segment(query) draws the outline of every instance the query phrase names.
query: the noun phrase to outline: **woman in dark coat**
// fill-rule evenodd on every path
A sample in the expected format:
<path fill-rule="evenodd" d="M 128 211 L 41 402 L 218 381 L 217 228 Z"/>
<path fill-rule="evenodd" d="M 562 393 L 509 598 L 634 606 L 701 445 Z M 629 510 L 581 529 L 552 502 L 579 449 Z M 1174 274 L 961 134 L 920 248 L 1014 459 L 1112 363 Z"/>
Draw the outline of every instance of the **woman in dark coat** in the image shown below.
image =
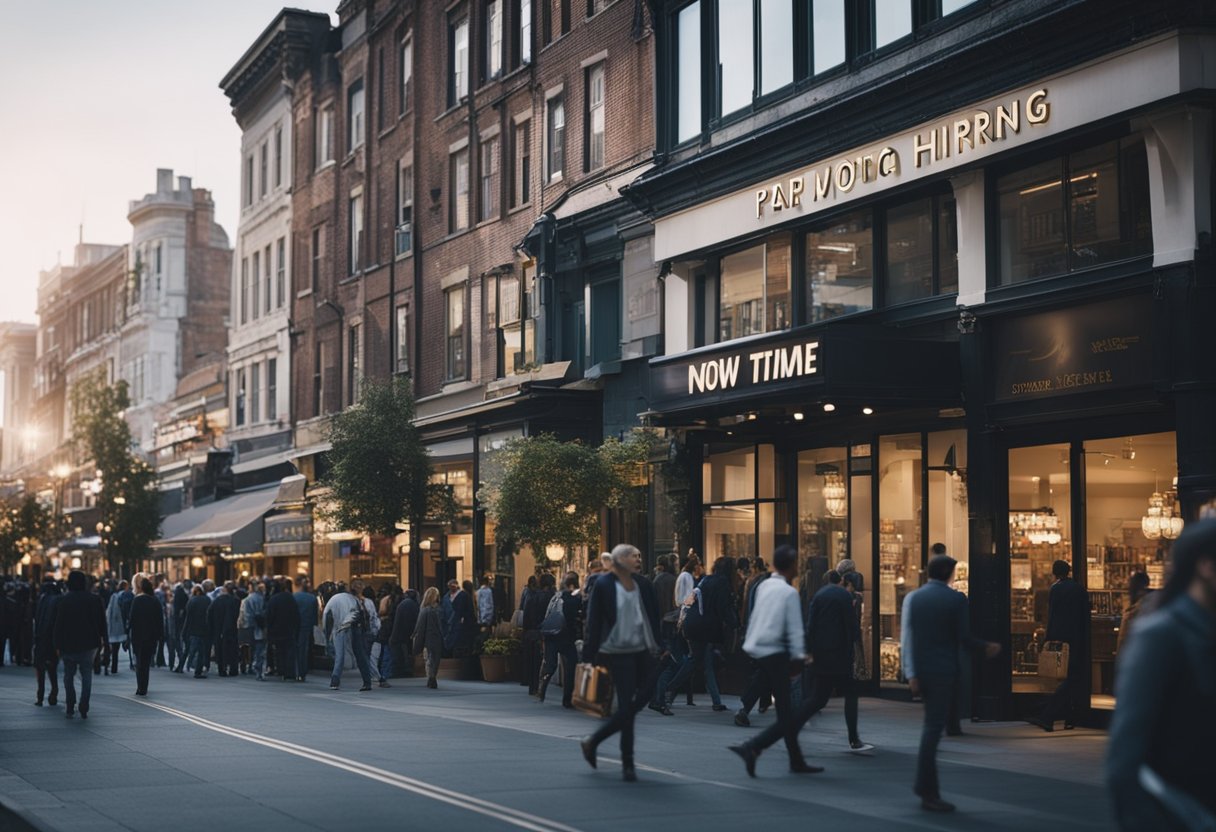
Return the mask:
<path fill-rule="evenodd" d="M 34 634 L 34 656 L 37 680 L 37 692 L 36 705 L 42 707 L 46 680 L 49 675 L 50 693 L 48 703 L 52 706 L 56 705 L 58 694 L 58 658 L 53 645 L 53 628 L 54 608 L 60 597 L 60 590 L 58 584 L 49 579 L 43 585 L 36 612 Z"/>
<path fill-rule="evenodd" d="M 413 646 L 415 655 L 425 649 L 425 663 L 428 680 L 427 688 L 437 689 L 437 673 L 443 650 L 443 634 L 439 603 L 439 590 L 435 587 L 429 587 L 424 595 L 420 612 L 413 636 Z"/>
<path fill-rule="evenodd" d="M 539 590 L 531 591 L 523 608 L 523 631 L 522 647 L 525 663 L 525 670 L 530 694 L 538 694 L 542 657 L 542 639 L 540 627 L 545 617 L 548 606 L 555 594 L 556 578 L 552 575 L 547 573 L 539 577 Z"/>
<path fill-rule="evenodd" d="M 139 583 L 139 594 L 133 599 L 130 616 L 130 639 L 131 649 L 135 656 L 137 686 L 136 695 L 146 696 L 149 682 L 150 669 L 157 646 L 164 638 L 164 619 L 159 601 L 155 597 L 152 581 L 145 577 Z"/>
<path fill-rule="evenodd" d="M 413 676 L 413 660 L 412 639 L 420 613 L 420 608 L 417 591 L 410 589 L 404 593 L 404 597 L 397 606 L 392 623 L 390 638 L 390 644 L 394 657 L 394 666 L 399 676 Z"/>

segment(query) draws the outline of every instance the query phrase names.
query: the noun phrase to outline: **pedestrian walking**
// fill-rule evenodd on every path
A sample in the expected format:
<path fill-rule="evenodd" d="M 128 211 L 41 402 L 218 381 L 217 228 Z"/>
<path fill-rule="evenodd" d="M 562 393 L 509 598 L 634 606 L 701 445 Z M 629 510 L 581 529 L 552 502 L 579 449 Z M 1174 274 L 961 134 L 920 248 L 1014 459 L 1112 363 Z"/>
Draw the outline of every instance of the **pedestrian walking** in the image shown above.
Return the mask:
<path fill-rule="evenodd" d="M 274 651 L 276 673 L 285 681 L 293 681 L 299 677 L 296 667 L 297 639 L 300 628 L 300 612 L 292 592 L 292 580 L 284 577 L 275 582 L 276 590 L 267 603 L 266 608 L 266 636 Z"/>
<path fill-rule="evenodd" d="M 806 631 L 809 668 L 808 696 L 800 709 L 797 724 L 798 730 L 827 704 L 833 691 L 839 690 L 844 699 L 844 711 L 850 751 L 864 751 L 872 748 L 861 741 L 858 731 L 858 696 L 854 680 L 854 650 L 860 639 L 859 625 L 854 608 L 852 594 L 844 588 L 839 573 L 830 571 L 824 584 L 813 597 L 808 609 Z"/>
<path fill-rule="evenodd" d="M 1216 519 L 1203 519 L 1189 523 L 1171 547 L 1172 571 L 1155 610 L 1140 617 L 1119 658 L 1116 679 L 1116 703 L 1107 751 L 1106 776 L 1120 829 L 1129 832 L 1157 832 L 1161 830 L 1210 830 L 1216 828 L 1216 790 L 1211 779 L 1216 768 Z"/>
<path fill-rule="evenodd" d="M 54 707 L 57 703 L 59 686 L 58 681 L 58 659 L 53 642 L 53 625 L 55 610 L 61 595 L 58 583 L 49 579 L 43 583 L 35 614 L 34 627 L 34 659 L 37 682 L 36 705 L 42 707 L 47 679 L 50 683 L 50 693 L 47 703 Z"/>
<path fill-rule="evenodd" d="M 171 655 L 177 657 L 170 662 L 173 672 L 182 673 L 185 663 L 187 643 L 185 628 L 186 611 L 193 586 L 192 581 L 186 580 L 175 585 L 172 596 L 172 614 L 171 618 L 173 623 L 171 644 L 173 648 Z"/>
<path fill-rule="evenodd" d="M 522 648 L 524 656 L 525 676 L 529 694 L 534 695 L 538 694 L 542 660 L 542 639 L 541 626 L 546 616 L 549 606 L 555 595 L 556 580 L 552 574 L 545 573 L 538 578 L 539 588 L 529 594 L 524 610 Z"/>
<path fill-rule="evenodd" d="M 130 621 L 130 649 L 136 660 L 136 696 L 147 696 L 150 670 L 155 654 L 165 635 L 164 616 L 160 601 L 156 598 L 152 581 L 145 576 L 139 583 L 140 594 L 133 599 Z"/>
<path fill-rule="evenodd" d="M 634 724 L 636 715 L 646 704 L 656 681 L 659 619 L 657 598 L 652 583 L 640 574 L 642 560 L 640 550 L 622 542 L 611 551 L 612 568 L 595 582 L 583 650 L 585 662 L 602 664 L 608 668 L 617 698 L 617 711 L 601 723 L 600 727 L 580 744 L 584 758 L 593 768 L 597 767 L 597 748 L 605 740 L 619 731 L 623 779 L 631 783 L 637 779 L 634 761 Z"/>
<path fill-rule="evenodd" d="M 914 791 L 921 799 L 922 809 L 935 812 L 952 812 L 955 806 L 941 798 L 936 763 L 937 748 L 946 724 L 960 669 L 960 653 L 963 648 L 983 650 L 989 659 L 1000 652 L 1000 645 L 973 637 L 969 630 L 968 598 L 951 587 L 957 562 L 946 554 L 931 558 L 927 568 L 928 582 L 905 597 L 902 611 L 901 656 L 905 676 L 912 694 L 921 696 L 924 704 L 924 720 L 920 742 Z"/>
<path fill-rule="evenodd" d="M 334 647 L 334 662 L 331 678 L 330 690 L 338 690 L 347 651 L 353 655 L 362 680 L 360 691 L 371 691 L 371 677 L 365 637 L 370 628 L 367 609 L 363 605 L 361 595 L 364 584 L 362 580 L 354 579 L 346 591 L 336 593 L 326 605 L 323 615 L 324 625 L 327 638 L 332 635 Z"/>
<path fill-rule="evenodd" d="M 424 594 L 413 635 L 413 650 L 415 654 L 425 651 L 425 667 L 427 678 L 427 688 L 437 689 L 437 674 L 443 649 L 443 634 L 440 613 L 439 589 L 435 587 L 429 587 Z"/>
<path fill-rule="evenodd" d="M 240 605 L 236 597 L 236 584 L 232 581 L 225 581 L 208 609 L 208 623 L 210 643 L 214 646 L 216 661 L 220 677 L 234 677 L 239 675 L 239 649 L 237 636 Z"/>
<path fill-rule="evenodd" d="M 67 591 L 54 607 L 52 627 L 53 644 L 63 661 L 66 716 L 72 719 L 77 703 L 75 676 L 78 671 L 81 677 L 79 711 L 82 719 L 86 719 L 89 712 L 94 660 L 98 651 L 107 639 L 107 620 L 106 611 L 99 597 L 89 592 L 86 575 L 76 569 L 68 574 Z"/>
<path fill-rule="evenodd" d="M 299 630 L 297 634 L 296 653 L 296 667 L 297 681 L 305 682 L 310 665 L 315 631 L 319 620 L 320 610 L 318 597 L 311 592 L 307 577 L 300 577 L 297 591 L 292 595 L 297 607 L 299 619 Z"/>
<path fill-rule="evenodd" d="M 109 651 L 109 663 L 105 670 L 106 675 L 116 675 L 118 671 L 120 647 L 129 651 L 128 629 L 129 623 L 130 602 L 133 602 L 133 594 L 128 603 L 126 596 L 130 593 L 128 581 L 119 582 L 118 590 L 110 596 L 106 610 Z"/>
<path fill-rule="evenodd" d="M 742 758 L 749 776 L 755 777 L 756 764 L 761 752 L 783 737 L 788 754 L 790 771 L 797 773 L 821 773 L 824 768 L 809 765 L 804 758 L 798 740 L 798 724 L 791 706 L 791 680 L 801 675 L 806 660 L 805 639 L 799 592 L 793 584 L 798 572 L 798 554 L 791 546 L 782 545 L 773 552 L 774 575 L 755 586 L 755 595 L 743 648 L 746 653 L 757 662 L 768 681 L 768 687 L 775 702 L 777 719 L 775 723 L 744 743 L 728 748 Z"/>
<path fill-rule="evenodd" d="M 1086 679 L 1090 666 L 1085 654 L 1086 634 L 1090 609 L 1088 594 L 1070 575 L 1071 567 L 1066 561 L 1056 560 L 1051 567 L 1054 579 L 1049 596 L 1046 642 L 1061 642 L 1069 646 L 1069 660 L 1065 679 L 1051 695 L 1040 713 L 1026 720 L 1050 733 L 1056 720 L 1063 720 L 1065 729 L 1072 729 L 1079 717 L 1086 709 Z"/>
<path fill-rule="evenodd" d="M 480 627 L 488 630 L 493 626 L 495 619 L 495 608 L 493 590 L 491 584 L 491 579 L 489 575 L 482 575 L 480 585 L 476 593 L 477 620 Z"/>
<path fill-rule="evenodd" d="M 184 627 L 188 643 L 185 666 L 193 669 L 194 678 L 205 678 L 210 665 L 210 654 L 209 631 L 207 614 L 212 601 L 206 594 L 202 585 L 195 585 L 192 589 L 192 595 L 187 605 Z"/>
<path fill-rule="evenodd" d="M 568 709 L 573 708 L 572 700 L 575 676 L 575 668 L 578 662 L 577 650 L 575 645 L 581 601 L 577 594 L 580 584 L 577 574 L 565 577 L 562 592 L 555 595 L 542 626 L 544 658 L 538 696 L 539 702 L 543 703 L 550 680 L 557 670 L 559 656 L 563 671 L 562 680 L 562 706 Z M 554 612 L 561 614 L 559 624 Z"/>
<path fill-rule="evenodd" d="M 1141 614 L 1145 600 L 1151 593 L 1149 576 L 1144 572 L 1135 572 L 1128 579 L 1128 601 L 1127 606 L 1122 615 L 1116 645 L 1116 656 L 1121 651 L 1131 631 L 1133 623 Z"/>
<path fill-rule="evenodd" d="M 413 675 L 414 650 L 412 649 L 413 637 L 420 611 L 420 607 L 417 590 L 407 589 L 395 610 L 390 637 L 389 646 L 393 653 L 393 662 L 399 676 L 409 677 Z"/>
<path fill-rule="evenodd" d="M 711 698 L 713 711 L 720 712 L 729 710 L 722 701 L 717 681 L 715 665 L 721 648 L 739 626 L 737 614 L 731 591 L 734 569 L 733 558 L 721 557 L 714 564 L 712 574 L 704 578 L 682 602 L 685 607 L 681 632 L 688 644 L 688 652 L 678 670 L 670 679 L 660 680 L 661 692 L 656 692 L 656 698 L 663 701 L 667 690 L 675 691 L 690 683 L 694 670 L 702 668 L 707 690 Z"/>
<path fill-rule="evenodd" d="M 363 612 L 359 623 L 364 624 L 363 637 L 363 642 L 368 659 L 370 677 L 382 688 L 387 688 L 392 686 L 380 671 L 378 660 L 373 660 L 373 650 L 378 641 L 380 622 L 374 592 L 370 586 L 365 586 L 360 600 Z"/>
<path fill-rule="evenodd" d="M 265 628 L 266 586 L 263 581 L 258 581 L 254 588 L 240 604 L 237 627 L 249 630 L 251 641 L 250 673 L 255 674 L 258 681 L 264 681 L 266 666 L 266 635 Z"/>

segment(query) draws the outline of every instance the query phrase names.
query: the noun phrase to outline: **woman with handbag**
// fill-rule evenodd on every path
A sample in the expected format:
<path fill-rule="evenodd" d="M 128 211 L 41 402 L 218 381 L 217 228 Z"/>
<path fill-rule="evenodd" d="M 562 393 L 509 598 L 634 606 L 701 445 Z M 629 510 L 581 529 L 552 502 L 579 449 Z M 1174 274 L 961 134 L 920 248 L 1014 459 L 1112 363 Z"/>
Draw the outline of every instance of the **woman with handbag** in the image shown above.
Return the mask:
<path fill-rule="evenodd" d="M 442 623 L 440 619 L 439 590 L 435 587 L 430 587 L 425 592 L 413 635 L 413 651 L 415 655 L 425 649 L 425 664 L 428 688 L 437 689 L 437 674 L 443 649 L 443 640 Z"/>
<path fill-rule="evenodd" d="M 584 642 L 584 662 L 606 665 L 616 691 L 618 707 L 614 715 L 604 721 L 596 732 L 581 742 L 582 755 L 593 768 L 597 766 L 596 749 L 608 737 L 619 731 L 623 776 L 626 783 L 637 780 L 634 762 L 634 722 L 636 714 L 645 706 L 656 681 L 659 621 L 657 597 L 652 584 L 640 574 L 642 562 L 640 550 L 630 544 L 620 544 L 611 551 L 612 570 L 595 582 Z"/>

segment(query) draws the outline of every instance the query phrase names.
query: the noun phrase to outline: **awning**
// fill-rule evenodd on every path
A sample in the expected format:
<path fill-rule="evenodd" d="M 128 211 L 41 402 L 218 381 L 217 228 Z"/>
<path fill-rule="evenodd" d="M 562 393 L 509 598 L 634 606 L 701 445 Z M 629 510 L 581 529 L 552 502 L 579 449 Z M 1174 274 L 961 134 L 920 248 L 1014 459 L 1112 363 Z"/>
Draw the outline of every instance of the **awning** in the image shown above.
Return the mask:
<path fill-rule="evenodd" d="M 279 492 L 279 483 L 201 506 L 164 518 L 162 525 L 162 538 L 150 544 L 159 556 L 189 556 L 202 547 L 226 547 L 236 554 L 259 552 L 263 547 L 263 517 L 272 507 Z"/>

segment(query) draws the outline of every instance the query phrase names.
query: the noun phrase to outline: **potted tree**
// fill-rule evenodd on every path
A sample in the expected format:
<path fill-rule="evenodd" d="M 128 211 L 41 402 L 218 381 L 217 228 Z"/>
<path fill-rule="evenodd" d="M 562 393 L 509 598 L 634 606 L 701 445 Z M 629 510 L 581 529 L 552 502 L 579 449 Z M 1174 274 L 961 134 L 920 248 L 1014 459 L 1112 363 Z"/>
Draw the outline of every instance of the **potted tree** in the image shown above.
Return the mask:
<path fill-rule="evenodd" d="M 480 658 L 482 674 L 484 681 L 497 683 L 506 680 L 509 674 L 509 668 L 508 664 L 511 658 L 520 652 L 521 643 L 518 639 L 507 637 L 505 638 L 490 638 L 483 643 Z"/>

